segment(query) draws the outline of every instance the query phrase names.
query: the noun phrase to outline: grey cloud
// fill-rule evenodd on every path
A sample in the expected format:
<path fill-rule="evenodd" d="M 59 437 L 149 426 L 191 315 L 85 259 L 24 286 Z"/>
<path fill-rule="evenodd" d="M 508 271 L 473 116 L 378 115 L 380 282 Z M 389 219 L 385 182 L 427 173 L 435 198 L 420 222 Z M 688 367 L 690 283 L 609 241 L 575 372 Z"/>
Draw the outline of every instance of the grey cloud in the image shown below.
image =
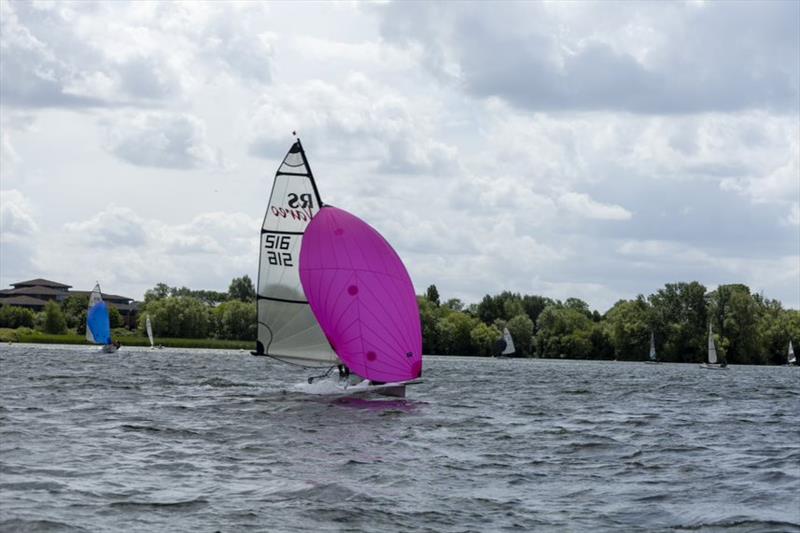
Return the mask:
<path fill-rule="evenodd" d="M 122 160 L 137 166 L 181 169 L 188 169 L 206 167 L 218 167 L 222 165 L 220 154 L 206 143 L 203 124 L 195 117 L 179 114 L 152 112 L 126 116 L 108 127 L 108 140 L 107 149 Z"/>
<path fill-rule="evenodd" d="M 428 66 L 439 75 L 447 71 L 467 92 L 480 97 L 498 96 L 522 108 L 537 110 L 615 110 L 639 113 L 688 113 L 756 108 L 797 111 L 800 74 L 800 2 L 711 2 L 700 5 L 671 3 L 664 5 L 647 4 L 650 10 L 636 10 L 628 3 L 605 3 L 568 5 L 569 14 L 531 3 L 447 4 L 421 6 L 416 3 L 394 3 L 377 8 L 384 38 L 400 44 L 419 43 L 424 48 Z M 637 57 L 641 52 L 628 42 L 614 47 L 607 42 L 626 27 L 646 27 L 654 34 L 639 46 L 650 49 L 645 60 Z M 594 17 L 599 17 L 594 28 L 583 27 Z"/>

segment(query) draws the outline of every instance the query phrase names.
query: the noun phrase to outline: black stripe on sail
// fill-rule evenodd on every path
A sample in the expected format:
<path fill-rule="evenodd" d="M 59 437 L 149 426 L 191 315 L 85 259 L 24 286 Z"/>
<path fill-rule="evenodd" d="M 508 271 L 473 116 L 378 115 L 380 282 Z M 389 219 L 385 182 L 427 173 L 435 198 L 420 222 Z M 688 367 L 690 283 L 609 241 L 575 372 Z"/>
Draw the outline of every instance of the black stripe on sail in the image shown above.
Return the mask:
<path fill-rule="evenodd" d="M 307 173 L 284 172 L 279 171 L 277 173 L 276 171 L 276 176 L 284 176 L 282 175 L 295 176 L 311 178 L 311 175 Z"/>
<path fill-rule="evenodd" d="M 280 302 L 287 303 L 300 304 L 307 305 L 309 301 L 287 299 L 257 295 L 257 300 L 267 300 Z"/>
<path fill-rule="evenodd" d="M 268 230 L 262 228 L 261 233 L 262 234 L 268 233 L 275 234 L 297 235 L 303 235 L 304 233 L 305 232 L 289 231 Z"/>

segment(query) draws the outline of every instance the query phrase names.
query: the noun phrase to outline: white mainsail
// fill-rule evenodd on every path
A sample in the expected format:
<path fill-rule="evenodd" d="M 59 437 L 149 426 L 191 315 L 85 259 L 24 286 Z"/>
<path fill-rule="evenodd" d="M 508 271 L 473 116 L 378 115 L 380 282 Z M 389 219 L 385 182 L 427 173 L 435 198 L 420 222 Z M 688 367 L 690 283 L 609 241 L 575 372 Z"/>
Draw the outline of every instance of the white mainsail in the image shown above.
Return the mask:
<path fill-rule="evenodd" d="M 789 341 L 788 354 L 787 359 L 789 364 L 796 364 L 796 357 L 793 348 L 792 342 L 791 340 Z"/>
<path fill-rule="evenodd" d="M 507 328 L 504 328 L 503 333 L 503 337 L 505 341 L 506 345 L 505 349 L 502 351 L 502 355 L 509 355 L 515 353 L 515 347 L 512 336 Z"/>
<path fill-rule="evenodd" d="M 708 364 L 717 364 L 717 356 L 715 343 L 713 338 L 712 327 L 709 321 L 708 346 Z"/>
<path fill-rule="evenodd" d="M 280 360 L 305 366 L 328 366 L 340 362 L 313 315 L 300 282 L 298 264 L 303 235 L 310 220 L 319 210 L 322 203 L 301 144 L 299 140 L 293 144 L 276 173 L 261 232 L 259 266 L 257 289 L 258 323 L 258 339 L 254 355 L 268 355 Z"/>
<path fill-rule="evenodd" d="M 151 321 L 149 315 L 146 318 L 146 330 L 151 346 L 151 348 L 154 348 L 154 340 L 152 326 Z"/>
<path fill-rule="evenodd" d="M 650 346 L 649 357 L 651 361 L 655 361 L 656 359 L 656 352 L 654 340 L 654 336 L 653 332 L 651 332 L 650 341 Z"/>

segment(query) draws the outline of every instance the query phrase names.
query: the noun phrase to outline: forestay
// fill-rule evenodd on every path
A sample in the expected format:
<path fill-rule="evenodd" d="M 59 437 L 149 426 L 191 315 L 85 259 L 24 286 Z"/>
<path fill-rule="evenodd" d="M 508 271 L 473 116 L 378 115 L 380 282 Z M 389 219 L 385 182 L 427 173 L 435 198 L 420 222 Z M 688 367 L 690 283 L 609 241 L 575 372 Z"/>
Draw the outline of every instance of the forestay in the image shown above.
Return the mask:
<path fill-rule="evenodd" d="M 327 366 L 340 362 L 318 324 L 310 308 L 301 284 L 298 270 L 299 256 L 305 230 L 312 218 L 320 210 L 321 200 L 299 139 L 290 149 L 276 173 L 261 232 L 258 283 L 258 337 L 255 355 L 267 355 L 287 362 L 308 366 Z"/>

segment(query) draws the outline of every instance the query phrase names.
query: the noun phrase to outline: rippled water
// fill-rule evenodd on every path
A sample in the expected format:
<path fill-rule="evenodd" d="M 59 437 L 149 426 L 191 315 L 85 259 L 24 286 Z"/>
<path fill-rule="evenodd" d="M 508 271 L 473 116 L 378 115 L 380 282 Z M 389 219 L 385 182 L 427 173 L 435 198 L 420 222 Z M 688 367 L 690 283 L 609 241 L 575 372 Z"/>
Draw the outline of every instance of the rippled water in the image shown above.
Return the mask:
<path fill-rule="evenodd" d="M 409 389 L 407 400 L 328 400 L 291 391 L 292 385 L 306 380 L 307 372 L 243 353 L 194 350 L 125 351 L 112 355 L 89 353 L 86 347 L 0 346 L 0 531 L 116 530 L 157 531 L 449 531 L 612 530 L 639 531 L 690 530 L 800 531 L 800 367 L 734 367 L 725 373 L 684 365 L 426 357 L 424 383 Z"/>

